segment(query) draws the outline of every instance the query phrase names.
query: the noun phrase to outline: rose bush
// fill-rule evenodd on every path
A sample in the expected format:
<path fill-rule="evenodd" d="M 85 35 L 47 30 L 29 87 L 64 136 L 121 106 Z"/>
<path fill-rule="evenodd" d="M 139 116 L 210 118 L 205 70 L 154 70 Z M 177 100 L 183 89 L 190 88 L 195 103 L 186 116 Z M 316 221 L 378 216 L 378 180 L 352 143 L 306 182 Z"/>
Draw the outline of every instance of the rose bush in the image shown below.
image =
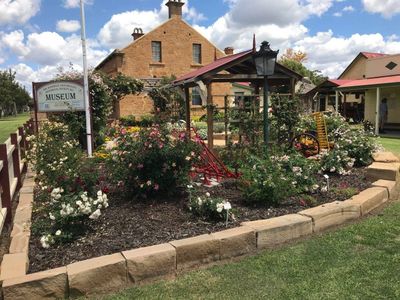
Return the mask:
<path fill-rule="evenodd" d="M 118 127 L 119 131 L 112 142 L 112 146 L 109 148 L 110 154 L 110 158 L 108 162 L 110 177 L 114 183 L 125 189 L 131 197 L 133 195 L 147 196 L 164 194 L 172 194 L 176 192 L 178 188 L 186 185 L 188 181 L 192 166 L 199 158 L 199 146 L 189 138 L 184 130 L 170 126 L 160 125 L 155 125 L 149 128 L 143 128 L 139 131 L 129 131 L 123 126 Z"/>
<path fill-rule="evenodd" d="M 90 220 L 98 218 L 101 214 L 101 210 L 108 207 L 108 200 L 107 196 L 108 188 L 104 177 L 102 177 L 98 167 L 92 160 L 87 158 L 80 147 L 78 141 L 72 138 L 69 128 L 62 123 L 47 122 L 42 125 L 37 136 L 33 136 L 28 138 L 32 146 L 27 156 L 37 174 L 36 180 L 39 188 L 36 192 L 34 209 L 41 214 L 39 220 L 32 229 L 42 235 L 41 241 L 42 246 L 46 248 L 55 243 L 69 241 L 84 232 Z"/>
<path fill-rule="evenodd" d="M 285 199 L 293 195 L 311 191 L 318 189 L 318 185 L 316 184 L 315 175 L 318 169 L 318 164 L 311 160 L 306 159 L 297 153 L 292 153 L 289 155 L 278 155 L 262 158 L 258 156 L 250 156 L 246 163 L 247 167 L 242 168 L 243 175 L 241 181 L 241 187 L 243 191 L 245 200 L 250 203 L 258 203 L 267 206 L 277 206 Z"/>

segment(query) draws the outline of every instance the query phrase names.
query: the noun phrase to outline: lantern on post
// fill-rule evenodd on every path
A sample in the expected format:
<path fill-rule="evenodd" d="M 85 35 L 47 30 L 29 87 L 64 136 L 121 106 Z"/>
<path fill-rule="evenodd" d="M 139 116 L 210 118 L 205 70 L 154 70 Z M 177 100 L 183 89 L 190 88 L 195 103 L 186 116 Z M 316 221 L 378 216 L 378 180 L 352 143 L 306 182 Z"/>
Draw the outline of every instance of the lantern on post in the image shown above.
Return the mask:
<path fill-rule="evenodd" d="M 263 94 L 264 100 L 263 111 L 263 115 L 264 123 L 263 121 L 264 133 L 264 141 L 267 146 L 268 144 L 268 110 L 269 106 L 268 99 L 268 76 L 273 75 L 275 71 L 276 59 L 280 50 L 274 51 L 270 48 L 270 44 L 265 40 L 261 45 L 259 51 L 253 54 L 253 58 L 256 69 L 257 75 L 264 77 L 264 83 Z"/>

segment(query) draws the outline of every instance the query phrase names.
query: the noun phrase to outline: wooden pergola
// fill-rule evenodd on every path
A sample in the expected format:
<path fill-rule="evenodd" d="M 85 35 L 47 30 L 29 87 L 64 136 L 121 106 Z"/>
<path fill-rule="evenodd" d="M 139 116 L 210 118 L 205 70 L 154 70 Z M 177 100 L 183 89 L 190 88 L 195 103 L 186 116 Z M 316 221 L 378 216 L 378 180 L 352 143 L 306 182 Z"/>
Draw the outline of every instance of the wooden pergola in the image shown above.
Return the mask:
<path fill-rule="evenodd" d="M 207 125 L 208 147 L 213 150 L 213 106 L 212 83 L 224 83 L 247 82 L 251 83 L 255 88 L 255 94 L 259 94 L 260 89 L 263 85 L 264 77 L 257 75 L 255 65 L 253 59 L 253 55 L 255 52 L 255 47 L 251 50 L 244 51 L 240 53 L 224 57 L 216 60 L 212 63 L 182 76 L 174 81 L 173 85 L 183 90 L 185 97 L 186 119 L 187 129 L 189 133 L 191 120 L 190 115 L 190 96 L 189 89 L 197 86 L 202 83 L 206 86 L 207 92 Z M 278 86 L 288 86 L 291 96 L 294 96 L 296 83 L 303 78 L 302 76 L 280 64 L 276 63 L 275 71 L 273 75 L 268 76 L 268 83 L 269 87 Z"/>

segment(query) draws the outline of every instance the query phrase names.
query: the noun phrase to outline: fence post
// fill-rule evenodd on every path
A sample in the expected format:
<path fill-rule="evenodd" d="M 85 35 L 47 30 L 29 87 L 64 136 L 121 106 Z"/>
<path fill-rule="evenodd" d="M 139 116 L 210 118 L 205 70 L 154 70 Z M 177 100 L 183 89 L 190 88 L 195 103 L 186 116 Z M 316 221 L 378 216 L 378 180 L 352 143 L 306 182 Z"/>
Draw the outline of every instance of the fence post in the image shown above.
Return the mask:
<path fill-rule="evenodd" d="M 21 187 L 22 186 L 21 179 L 21 171 L 20 166 L 19 149 L 18 136 L 16 133 L 12 133 L 11 135 L 10 133 L 11 140 L 11 144 L 15 146 L 14 150 L 12 153 L 13 164 L 14 172 L 14 177 L 18 178 L 17 179 L 17 184 L 16 191 L 18 191 Z"/>
<path fill-rule="evenodd" d="M 3 167 L 0 172 L 0 184 L 2 188 L 1 200 L 2 202 L 2 207 L 6 207 L 7 211 L 5 223 L 11 223 L 12 216 L 11 195 L 11 191 L 9 173 L 8 166 L 7 145 L 5 144 L 0 144 L 0 158 L 3 162 Z"/>
<path fill-rule="evenodd" d="M 18 130 L 20 137 L 21 135 L 20 147 L 21 159 L 25 159 L 21 173 L 25 173 L 27 170 L 26 152 L 27 150 L 26 139 L 26 135 L 23 127 L 19 127 Z"/>

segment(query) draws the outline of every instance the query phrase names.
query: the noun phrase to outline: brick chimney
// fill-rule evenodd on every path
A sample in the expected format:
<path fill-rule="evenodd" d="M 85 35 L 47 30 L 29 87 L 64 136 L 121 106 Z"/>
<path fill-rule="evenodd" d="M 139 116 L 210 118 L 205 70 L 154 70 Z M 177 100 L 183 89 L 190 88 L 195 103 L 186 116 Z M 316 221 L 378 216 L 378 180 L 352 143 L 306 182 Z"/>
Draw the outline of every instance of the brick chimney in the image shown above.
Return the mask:
<path fill-rule="evenodd" d="M 229 56 L 229 55 L 233 55 L 234 53 L 234 48 L 232 47 L 226 47 L 224 50 L 225 54 Z"/>
<path fill-rule="evenodd" d="M 169 0 L 166 4 L 166 5 L 169 9 L 169 17 L 170 19 L 175 17 L 178 18 L 182 18 L 182 8 L 185 3 L 181 2 L 181 0 Z"/>
<path fill-rule="evenodd" d="M 137 40 L 139 38 L 144 35 L 143 30 L 140 28 L 135 28 L 132 34 L 133 40 Z"/>

